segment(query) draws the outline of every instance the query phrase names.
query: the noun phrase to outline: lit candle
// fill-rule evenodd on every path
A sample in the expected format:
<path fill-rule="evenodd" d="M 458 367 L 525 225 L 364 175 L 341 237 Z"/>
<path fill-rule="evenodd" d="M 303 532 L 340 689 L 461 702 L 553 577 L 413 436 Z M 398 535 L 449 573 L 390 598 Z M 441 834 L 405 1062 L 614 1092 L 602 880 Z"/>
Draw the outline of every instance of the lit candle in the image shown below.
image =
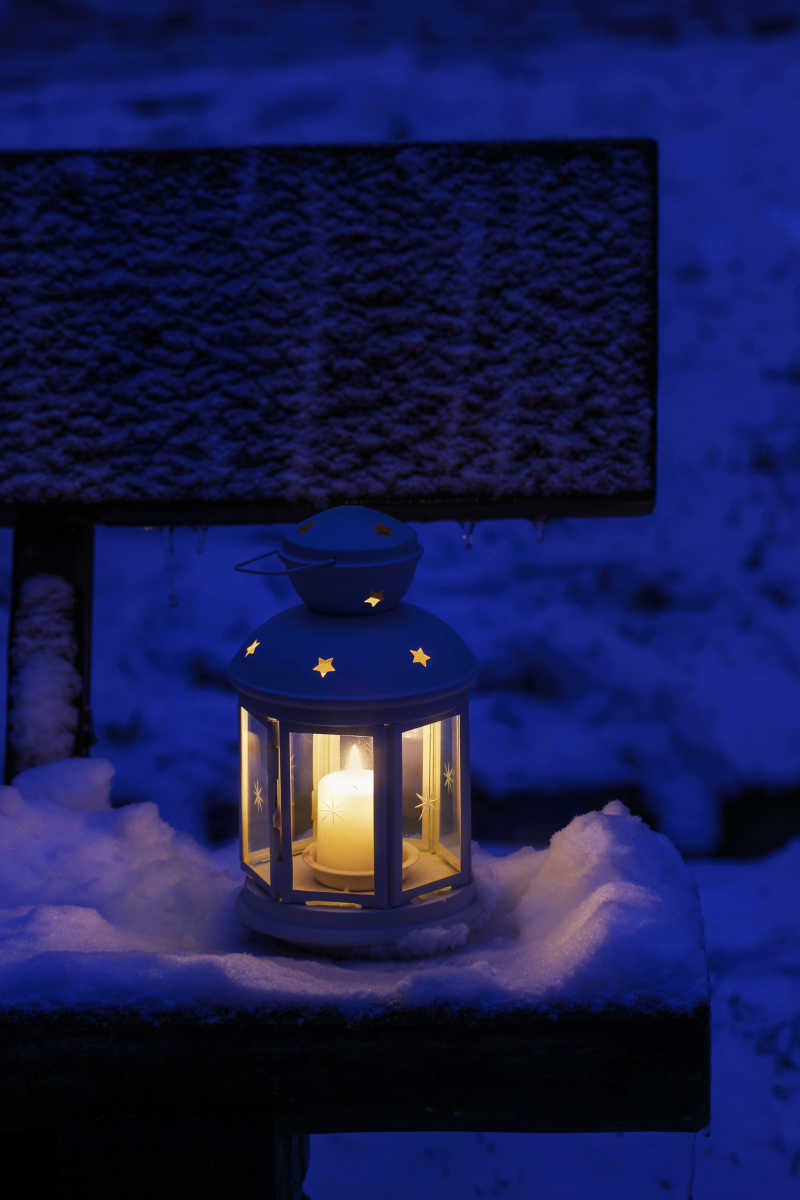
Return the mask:
<path fill-rule="evenodd" d="M 320 779 L 318 790 L 316 842 L 316 859 L 319 866 L 333 870 L 371 873 L 374 868 L 373 771 L 362 768 L 358 746 L 354 744 L 348 757 L 348 769 L 331 772 Z"/>

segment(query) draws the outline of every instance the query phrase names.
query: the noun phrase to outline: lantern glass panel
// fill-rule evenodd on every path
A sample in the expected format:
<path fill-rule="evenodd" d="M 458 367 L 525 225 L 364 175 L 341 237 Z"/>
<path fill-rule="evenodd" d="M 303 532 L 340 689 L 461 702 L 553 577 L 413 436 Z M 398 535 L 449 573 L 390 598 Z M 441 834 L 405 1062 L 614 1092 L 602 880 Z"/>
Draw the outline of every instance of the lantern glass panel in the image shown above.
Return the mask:
<path fill-rule="evenodd" d="M 402 733 L 402 827 L 404 840 L 418 850 L 419 858 L 407 872 L 403 881 L 403 890 L 445 880 L 461 870 L 461 797 L 460 730 L 459 716 L 455 715 Z"/>
<path fill-rule="evenodd" d="M 374 781 L 372 736 L 360 733 L 290 732 L 289 739 L 293 889 L 305 891 L 339 893 L 345 892 L 374 893 Z"/>
<path fill-rule="evenodd" d="M 277 752 L 278 722 L 270 719 L 266 724 L 245 709 L 240 708 L 242 769 L 241 816 L 242 850 L 243 861 L 254 870 L 265 883 L 270 883 L 270 841 L 277 800 Z"/>

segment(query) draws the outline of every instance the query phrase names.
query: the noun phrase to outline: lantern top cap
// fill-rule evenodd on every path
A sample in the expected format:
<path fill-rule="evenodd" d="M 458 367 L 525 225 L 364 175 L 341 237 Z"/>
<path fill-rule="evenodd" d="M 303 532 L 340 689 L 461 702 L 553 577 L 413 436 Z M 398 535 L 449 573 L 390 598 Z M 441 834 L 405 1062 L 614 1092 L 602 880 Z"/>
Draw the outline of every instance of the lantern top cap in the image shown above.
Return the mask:
<path fill-rule="evenodd" d="M 339 562 L 362 563 L 402 558 L 419 548 L 417 533 L 407 524 L 376 510 L 358 505 L 342 505 L 325 510 L 302 521 L 282 540 L 281 555 L 326 559 L 335 554 Z"/>
<path fill-rule="evenodd" d="M 405 595 L 422 552 L 416 532 L 405 523 L 377 510 L 358 505 L 341 505 L 315 514 L 302 521 L 282 540 L 278 553 L 298 594 L 312 610 L 322 612 L 365 616 L 395 608 Z"/>

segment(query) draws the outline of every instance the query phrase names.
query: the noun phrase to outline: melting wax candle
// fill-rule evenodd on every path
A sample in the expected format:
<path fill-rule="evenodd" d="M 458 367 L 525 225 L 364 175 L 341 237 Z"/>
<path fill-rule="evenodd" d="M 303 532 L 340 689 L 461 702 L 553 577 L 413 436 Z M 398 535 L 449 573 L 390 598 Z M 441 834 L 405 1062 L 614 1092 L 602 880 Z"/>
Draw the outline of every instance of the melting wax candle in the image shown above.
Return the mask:
<path fill-rule="evenodd" d="M 358 745 L 354 744 L 350 750 L 347 769 L 331 772 L 319 780 L 317 803 L 316 860 L 321 867 L 339 871 L 372 872 L 374 861 L 374 827 L 373 806 L 374 772 L 362 767 Z"/>

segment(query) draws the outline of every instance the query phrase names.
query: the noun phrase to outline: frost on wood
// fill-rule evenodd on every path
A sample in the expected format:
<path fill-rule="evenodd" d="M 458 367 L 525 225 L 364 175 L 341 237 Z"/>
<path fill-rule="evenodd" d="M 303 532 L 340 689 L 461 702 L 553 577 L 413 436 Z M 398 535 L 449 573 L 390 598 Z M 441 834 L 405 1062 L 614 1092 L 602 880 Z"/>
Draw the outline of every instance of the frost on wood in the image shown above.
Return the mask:
<path fill-rule="evenodd" d="M 15 352 L 0 361 L 0 409 L 6 470 L 0 485 L 0 505 L 29 501 L 295 503 L 318 507 L 344 502 L 517 502 L 555 495 L 603 498 L 651 495 L 654 487 L 655 179 L 652 145 L 633 141 L 262 148 L 241 150 L 0 154 L 0 273 L 5 341 Z"/>
<path fill-rule="evenodd" d="M 19 604 L 16 610 L 10 652 L 10 702 L 9 737 L 17 765 L 31 767 L 65 758 L 72 754 L 78 722 L 77 700 L 81 692 L 81 677 L 75 666 L 76 654 L 72 617 L 74 600 L 73 589 L 66 581 L 56 576 L 40 575 L 27 579 L 22 585 Z"/>

